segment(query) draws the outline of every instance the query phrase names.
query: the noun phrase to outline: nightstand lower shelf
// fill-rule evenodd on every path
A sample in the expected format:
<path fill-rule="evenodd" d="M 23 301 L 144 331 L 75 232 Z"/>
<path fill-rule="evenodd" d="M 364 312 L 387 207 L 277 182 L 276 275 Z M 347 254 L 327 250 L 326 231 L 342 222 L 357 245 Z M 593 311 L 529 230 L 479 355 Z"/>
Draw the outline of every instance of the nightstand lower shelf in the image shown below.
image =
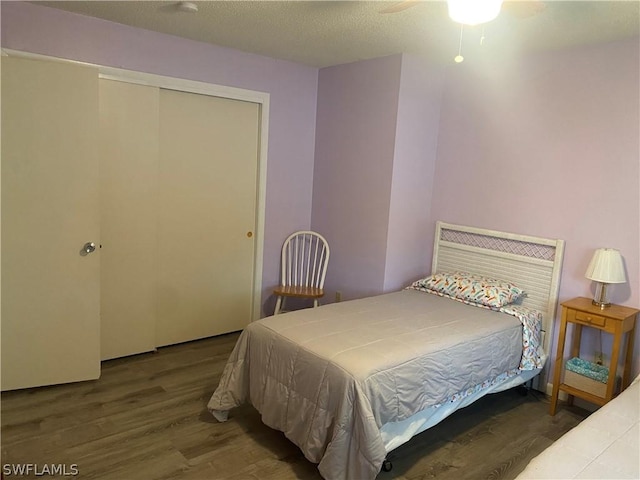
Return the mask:
<path fill-rule="evenodd" d="M 563 391 L 569 395 L 574 396 L 595 404 L 601 406 L 605 405 L 609 400 L 605 398 L 597 396 L 579 389 L 570 386 L 563 383 L 559 385 L 559 390 Z"/>

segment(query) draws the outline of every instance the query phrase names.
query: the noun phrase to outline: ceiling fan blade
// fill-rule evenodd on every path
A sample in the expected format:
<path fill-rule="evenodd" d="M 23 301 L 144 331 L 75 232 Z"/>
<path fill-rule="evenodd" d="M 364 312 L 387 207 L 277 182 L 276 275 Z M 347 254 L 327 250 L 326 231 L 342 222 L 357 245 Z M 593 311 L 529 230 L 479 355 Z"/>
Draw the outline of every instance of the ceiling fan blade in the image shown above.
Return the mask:
<path fill-rule="evenodd" d="M 384 9 L 380 10 L 379 14 L 380 13 L 387 14 L 391 13 L 395 13 L 403 11 L 416 5 L 419 0 L 405 0 L 396 3 Z"/>
<path fill-rule="evenodd" d="M 505 0 L 502 5 L 502 9 L 511 15 L 517 18 L 526 18 L 534 16 L 545 10 L 546 5 L 543 1 L 537 0 Z"/>

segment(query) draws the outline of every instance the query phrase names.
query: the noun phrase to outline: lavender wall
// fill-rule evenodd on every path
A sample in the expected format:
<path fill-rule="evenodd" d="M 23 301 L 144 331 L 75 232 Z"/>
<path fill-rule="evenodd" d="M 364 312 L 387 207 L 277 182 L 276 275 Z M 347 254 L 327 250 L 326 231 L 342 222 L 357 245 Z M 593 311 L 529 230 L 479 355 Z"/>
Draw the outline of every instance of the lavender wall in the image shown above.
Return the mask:
<path fill-rule="evenodd" d="M 396 130 L 389 220 L 388 224 L 384 292 L 401 289 L 411 281 L 429 274 L 433 241 L 434 220 L 431 216 L 431 202 L 439 126 L 440 104 L 442 93 L 444 69 L 416 56 L 403 54 Z"/>
<path fill-rule="evenodd" d="M 1 37 L 2 47 L 126 69 L 266 92 L 270 94 L 269 144 L 266 200 L 263 279 L 263 299 L 267 299 L 273 285 L 278 284 L 279 266 L 279 253 L 283 239 L 293 230 L 309 228 L 311 219 L 317 81 L 318 69 L 144 30 L 22 2 L 2 2 L 1 18 L 2 22 Z"/>
<path fill-rule="evenodd" d="M 433 231 L 430 209 L 430 201 L 436 153 L 443 69 L 412 55 L 398 55 L 379 59 L 322 69 L 319 76 L 318 107 L 312 226 L 327 236 L 333 251 L 326 286 L 328 301 L 333 301 L 334 291 L 341 291 L 344 299 L 357 298 L 400 289 L 411 280 L 428 273 Z"/>
<path fill-rule="evenodd" d="M 341 291 L 345 299 L 362 297 L 379 293 L 383 291 L 394 148 L 402 55 L 388 57 L 321 69 L 319 74 L 312 227 L 326 236 L 331 248 L 331 256 L 325 286 L 328 301 L 333 301 L 334 291 Z"/>
<path fill-rule="evenodd" d="M 431 215 L 435 219 L 525 234 L 566 239 L 566 246 L 560 293 L 561 302 L 575 296 L 592 296 L 593 285 L 583 275 L 594 250 L 599 247 L 617 247 L 624 256 L 629 280 L 627 284 L 614 286 L 612 292 L 613 302 L 640 307 L 640 206 L 639 41 L 634 40 L 475 65 L 469 61 L 448 69 L 440 123 L 440 130 Z M 638 328 L 634 361 L 634 375 L 640 371 L 640 332 Z"/>

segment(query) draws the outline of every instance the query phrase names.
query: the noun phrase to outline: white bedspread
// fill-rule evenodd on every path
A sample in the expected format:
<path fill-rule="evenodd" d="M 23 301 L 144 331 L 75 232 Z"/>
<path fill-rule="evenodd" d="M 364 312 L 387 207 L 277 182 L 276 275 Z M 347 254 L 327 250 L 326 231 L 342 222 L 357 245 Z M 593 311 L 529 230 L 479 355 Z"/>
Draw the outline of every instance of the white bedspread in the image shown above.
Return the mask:
<path fill-rule="evenodd" d="M 522 324 L 515 317 L 413 290 L 403 291 L 270 317 L 250 324 L 242 333 L 225 368 L 219 385 L 207 406 L 219 420 L 225 420 L 227 411 L 249 400 L 260 413 L 264 423 L 285 433 L 319 469 L 325 479 L 374 479 L 378 473 L 386 454 L 379 427 L 389 422 L 400 421 L 431 405 L 436 404 L 505 372 L 517 369 L 522 356 Z"/>
<path fill-rule="evenodd" d="M 630 386 L 617 397 L 596 411 L 531 461 L 517 479 L 640 479 L 640 375 Z"/>

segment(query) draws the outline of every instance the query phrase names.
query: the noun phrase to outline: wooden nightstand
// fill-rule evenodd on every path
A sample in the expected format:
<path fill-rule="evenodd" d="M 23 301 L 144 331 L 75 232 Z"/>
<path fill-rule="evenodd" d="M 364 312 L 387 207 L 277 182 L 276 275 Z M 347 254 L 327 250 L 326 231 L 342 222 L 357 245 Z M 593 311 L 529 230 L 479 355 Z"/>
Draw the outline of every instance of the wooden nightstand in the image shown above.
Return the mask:
<path fill-rule="evenodd" d="M 636 316 L 640 310 L 624 306 L 614 305 L 603 309 L 592 304 L 592 299 L 579 297 L 562 303 L 562 314 L 554 372 L 550 414 L 555 416 L 559 392 L 564 390 L 569 396 L 569 403 L 573 402 L 573 397 L 578 397 L 601 406 L 605 404 L 613 398 L 615 393 L 617 367 L 623 336 L 627 332 L 625 346 L 623 372 L 621 390 L 629 386 Z M 567 326 L 570 322 L 574 325 L 571 349 L 571 358 L 579 356 L 581 337 L 583 326 L 595 328 L 613 335 L 613 341 L 606 392 L 604 396 L 598 396 L 560 382 L 564 364 L 564 351 Z"/>

